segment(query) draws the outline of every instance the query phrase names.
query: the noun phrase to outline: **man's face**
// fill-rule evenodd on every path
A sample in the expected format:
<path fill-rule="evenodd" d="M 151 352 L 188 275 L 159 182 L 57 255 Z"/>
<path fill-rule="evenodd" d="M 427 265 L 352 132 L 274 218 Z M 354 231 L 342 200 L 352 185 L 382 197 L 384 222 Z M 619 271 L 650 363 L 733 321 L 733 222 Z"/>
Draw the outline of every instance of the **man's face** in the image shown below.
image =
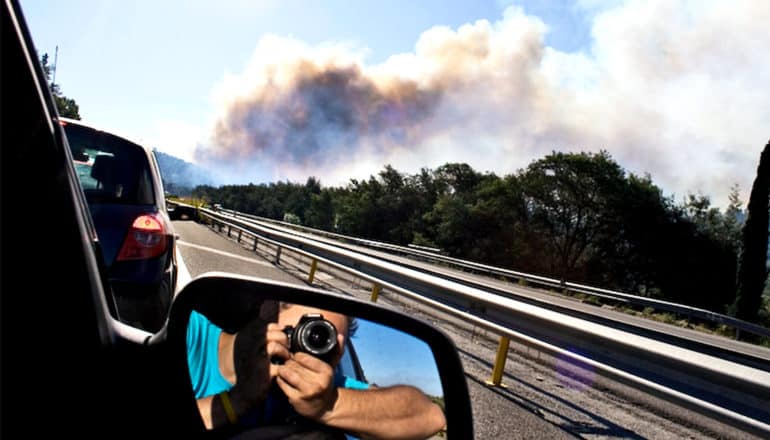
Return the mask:
<path fill-rule="evenodd" d="M 282 304 L 278 316 L 278 323 L 282 328 L 286 326 L 296 326 L 302 316 L 306 314 L 320 314 L 334 325 L 337 331 L 337 342 L 339 349 L 337 353 L 330 363 L 332 366 L 336 366 L 341 358 L 344 351 L 346 337 L 348 330 L 349 320 L 347 316 L 341 314 L 320 309 L 301 305 L 289 305 L 288 307 Z"/>

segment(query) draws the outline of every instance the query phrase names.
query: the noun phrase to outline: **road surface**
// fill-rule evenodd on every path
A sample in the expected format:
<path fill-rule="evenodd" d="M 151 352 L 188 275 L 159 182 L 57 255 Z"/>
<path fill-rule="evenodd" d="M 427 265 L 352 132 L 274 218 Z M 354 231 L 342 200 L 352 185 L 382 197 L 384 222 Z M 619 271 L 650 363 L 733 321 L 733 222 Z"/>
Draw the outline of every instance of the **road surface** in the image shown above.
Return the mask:
<path fill-rule="evenodd" d="M 605 439 L 683 438 L 698 439 L 725 438 L 755 438 L 607 379 L 590 371 L 512 343 L 509 352 L 502 387 L 490 387 L 484 382 L 490 377 L 498 339 L 487 332 L 445 316 L 440 316 L 422 307 L 383 292 L 380 297 L 380 303 L 407 309 L 409 314 L 433 323 L 448 333 L 459 349 L 472 401 L 474 430 L 476 439 L 555 439 L 578 438 Z M 187 221 L 175 221 L 174 226 L 179 235 L 178 250 L 184 266 L 180 272 L 180 289 L 188 276 L 181 273 L 186 270 L 192 278 L 208 271 L 221 271 L 266 278 L 303 285 L 308 274 L 285 253 L 281 265 L 275 266 L 268 254 L 257 253 L 203 225 Z M 316 277 L 318 286 L 348 293 L 360 298 L 369 298 L 369 286 L 358 284 L 321 270 Z"/>

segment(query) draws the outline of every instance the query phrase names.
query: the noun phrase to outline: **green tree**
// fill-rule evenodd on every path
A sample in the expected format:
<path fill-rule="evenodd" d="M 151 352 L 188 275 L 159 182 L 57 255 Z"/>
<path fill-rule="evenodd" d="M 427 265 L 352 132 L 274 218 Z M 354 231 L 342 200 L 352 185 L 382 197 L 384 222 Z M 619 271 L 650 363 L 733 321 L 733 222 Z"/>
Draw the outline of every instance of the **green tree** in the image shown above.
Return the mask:
<path fill-rule="evenodd" d="M 723 226 L 723 233 L 725 241 L 733 244 L 736 250 L 740 249 L 741 231 L 741 227 L 742 223 L 738 220 L 742 213 L 741 207 L 743 202 L 740 199 L 738 184 L 734 184 L 731 189 L 728 199 L 729 203 L 724 215 Z"/>
<path fill-rule="evenodd" d="M 383 185 L 372 175 L 368 180 L 362 180 L 352 179 L 346 187 L 338 192 L 334 202 L 336 224 L 338 232 L 364 238 L 384 240 L 386 228 L 382 220 L 384 209 L 380 204 L 384 192 Z"/>
<path fill-rule="evenodd" d="M 379 202 L 382 209 L 382 220 L 385 225 L 385 240 L 404 245 L 412 243 L 415 237 L 415 232 L 419 232 L 424 228 L 422 216 L 432 207 L 424 203 L 426 196 L 423 191 L 422 180 L 418 177 L 400 173 L 389 165 L 378 174 L 383 186 L 383 196 Z"/>
<path fill-rule="evenodd" d="M 531 226 L 530 233 L 539 234 L 546 238 L 545 258 L 548 272 L 564 279 L 584 279 L 584 269 L 592 251 L 591 247 L 605 230 L 609 205 L 615 198 L 615 191 L 623 186 L 625 178 L 623 169 L 603 150 L 600 154 L 578 153 L 553 153 L 531 164 L 520 176 Z"/>
<path fill-rule="evenodd" d="M 283 217 L 283 221 L 289 223 L 298 225 L 301 224 L 300 218 L 295 214 L 287 212 L 288 213 L 285 213 Z"/>
<path fill-rule="evenodd" d="M 433 190 L 433 180 L 423 172 L 416 176 L 404 175 L 388 164 L 376 177 L 372 176 L 367 180 L 351 180 L 347 187 L 336 191 L 334 199 L 335 223 L 339 232 L 399 244 L 409 244 L 419 235 L 421 240 L 425 240 L 423 215 L 432 208 L 432 201 L 436 199 Z"/>
<path fill-rule="evenodd" d="M 510 266 L 516 263 L 527 265 L 528 260 L 522 257 L 528 234 L 523 233 L 522 222 L 523 202 L 517 178 L 513 176 L 501 178 L 493 174 L 474 174 L 472 186 L 467 179 L 462 191 L 455 191 L 456 185 L 447 186 L 452 191 L 445 191 L 437 200 L 432 209 L 422 217 L 428 227 L 421 237 L 431 237 L 434 244 L 453 255 L 481 262 L 502 266 Z M 438 179 L 444 178 L 440 173 Z M 471 176 L 472 172 L 464 175 Z"/>
<path fill-rule="evenodd" d="M 470 211 L 468 207 L 460 198 L 449 195 L 442 195 L 429 212 L 425 214 L 425 220 L 431 225 L 432 237 L 436 245 L 447 251 L 452 255 L 466 258 L 469 253 L 469 246 L 473 246 L 473 238 L 475 234 L 471 226 Z"/>
<path fill-rule="evenodd" d="M 737 318 L 752 322 L 758 322 L 758 313 L 762 303 L 762 295 L 765 282 L 768 276 L 767 261 L 769 217 L 770 177 L 770 141 L 761 154 L 747 209 L 747 218 L 742 231 L 742 242 L 743 246 L 739 259 L 736 295 L 735 300 L 732 306 L 732 311 Z"/>
<path fill-rule="evenodd" d="M 55 69 L 55 65 L 53 68 L 49 65 L 49 58 L 47 53 L 44 53 L 41 58 L 41 64 L 56 105 L 60 116 L 78 120 L 80 120 L 79 107 L 75 100 L 67 97 L 62 94 L 59 85 L 54 83 L 51 78 L 52 69 Z"/>
<path fill-rule="evenodd" d="M 490 173 L 481 174 L 465 163 L 448 163 L 433 170 L 425 169 L 414 175 L 404 174 L 390 166 L 365 180 L 351 180 L 345 187 L 325 188 L 313 176 L 303 184 L 284 182 L 266 184 L 196 188 L 194 193 L 232 209 L 276 219 L 286 218 L 313 227 L 376 240 L 402 244 L 413 243 L 442 248 L 454 257 L 660 298 L 722 312 L 734 300 L 740 206 L 737 187 L 733 187 L 728 208 L 724 213 L 711 206 L 707 196 L 691 196 L 679 206 L 647 177 L 627 174 L 606 152 L 596 153 L 552 153 L 517 173 L 500 177 Z"/>
<path fill-rule="evenodd" d="M 442 193 L 455 194 L 461 197 L 470 196 L 482 177 L 482 175 L 473 169 L 470 165 L 463 163 L 448 163 L 437 168 L 434 173 L 438 190 Z"/>
<path fill-rule="evenodd" d="M 739 189 L 738 185 L 733 185 L 730 190 L 728 206 L 723 214 L 717 207 L 712 207 L 708 196 L 690 194 L 682 208 L 683 212 L 688 219 L 694 222 L 700 232 L 713 238 L 726 247 L 730 248 L 737 253 L 740 247 L 741 226 L 739 222 L 742 203 L 739 196 Z"/>
<path fill-rule="evenodd" d="M 319 194 L 311 194 L 310 204 L 305 213 L 305 224 L 310 227 L 323 230 L 330 231 L 334 231 L 334 209 L 331 190 L 327 189 L 323 189 Z"/>
<path fill-rule="evenodd" d="M 586 282 L 609 288 L 632 292 L 648 296 L 659 296 L 658 264 L 665 245 L 660 238 L 660 232 L 668 227 L 672 222 L 672 213 L 669 205 L 670 201 L 663 196 L 661 189 L 654 185 L 650 176 L 637 176 L 631 173 L 625 180 L 618 180 L 617 185 L 612 191 L 612 196 L 608 198 L 603 214 L 603 233 L 597 235 L 591 246 L 591 254 L 587 261 L 586 274 Z"/>
<path fill-rule="evenodd" d="M 56 96 L 55 94 L 54 99 L 60 116 L 78 120 L 82 117 L 79 114 L 79 107 L 75 100 L 64 96 Z"/>

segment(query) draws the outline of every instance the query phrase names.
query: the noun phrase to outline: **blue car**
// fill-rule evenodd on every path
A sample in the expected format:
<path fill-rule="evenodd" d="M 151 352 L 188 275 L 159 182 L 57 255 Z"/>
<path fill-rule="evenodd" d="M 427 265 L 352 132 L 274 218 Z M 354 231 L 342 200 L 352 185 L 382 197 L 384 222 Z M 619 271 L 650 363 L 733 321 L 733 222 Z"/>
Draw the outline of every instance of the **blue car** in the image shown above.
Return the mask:
<path fill-rule="evenodd" d="M 72 154 L 75 168 L 91 214 L 101 247 L 103 260 L 108 270 L 109 279 L 116 306 L 117 319 L 155 333 L 165 322 L 176 287 L 177 267 L 175 252 L 175 235 L 166 207 L 160 171 L 152 151 L 129 140 L 71 119 L 61 118 L 60 123 L 64 128 Z"/>

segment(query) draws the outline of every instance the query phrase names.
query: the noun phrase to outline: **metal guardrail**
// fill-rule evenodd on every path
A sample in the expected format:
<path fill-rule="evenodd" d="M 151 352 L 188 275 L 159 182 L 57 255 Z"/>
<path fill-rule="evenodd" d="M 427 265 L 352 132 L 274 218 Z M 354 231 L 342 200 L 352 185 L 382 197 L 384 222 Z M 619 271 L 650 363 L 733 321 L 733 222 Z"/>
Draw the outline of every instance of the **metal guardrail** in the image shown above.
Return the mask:
<path fill-rule="evenodd" d="M 275 262 L 280 262 L 282 248 L 313 258 L 307 281 L 312 282 L 319 262 L 353 274 L 372 283 L 372 300 L 376 300 L 383 288 L 485 328 L 502 336 L 491 380 L 492 385 L 500 385 L 510 338 L 542 350 L 569 362 L 598 371 L 610 377 L 750 432 L 764 436 L 770 435 L 770 369 L 755 368 L 681 346 L 676 346 L 630 332 L 591 322 L 477 289 L 334 246 L 248 223 L 201 208 L 200 215 L 208 221 L 226 228 L 229 236 L 234 229 L 240 240 L 244 234 L 252 236 L 255 250 L 260 240 L 270 243 L 276 248 Z"/>
<path fill-rule="evenodd" d="M 575 283 L 553 278 L 525 273 L 455 258 L 435 252 L 417 248 L 413 246 L 407 247 L 342 235 L 277 220 L 265 218 L 226 209 L 219 210 L 235 217 L 247 218 L 263 222 L 276 224 L 287 228 L 294 229 L 358 245 L 395 252 L 474 271 L 524 282 L 531 286 L 555 288 L 568 292 L 580 293 L 639 306 L 652 308 L 712 323 L 725 325 L 736 329 L 735 339 L 739 338 L 742 331 L 770 339 L 770 329 L 726 315 L 707 310 L 671 302 Z"/>

